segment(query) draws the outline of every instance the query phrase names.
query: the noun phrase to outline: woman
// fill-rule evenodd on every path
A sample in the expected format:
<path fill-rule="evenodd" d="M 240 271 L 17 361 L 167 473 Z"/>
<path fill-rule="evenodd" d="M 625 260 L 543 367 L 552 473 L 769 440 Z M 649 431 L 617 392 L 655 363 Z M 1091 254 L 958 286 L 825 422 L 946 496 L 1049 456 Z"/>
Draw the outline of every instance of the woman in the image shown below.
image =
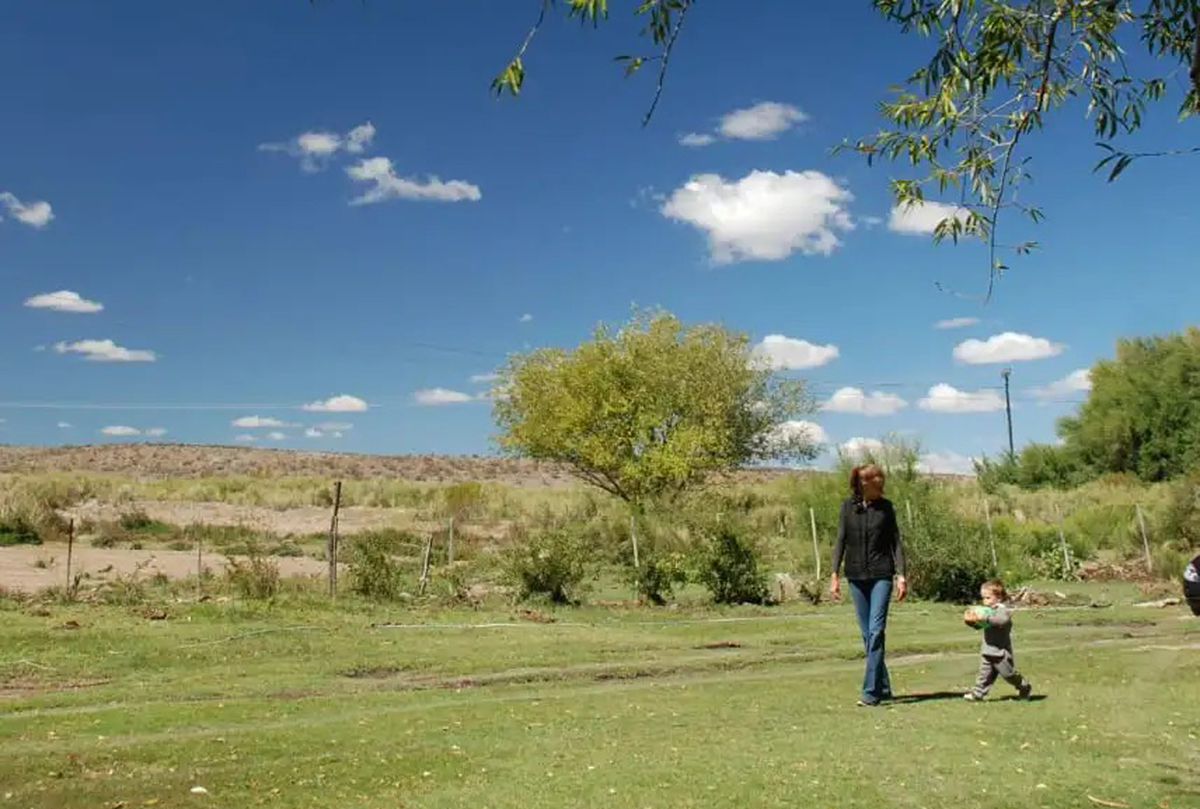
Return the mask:
<path fill-rule="evenodd" d="M 866 653 L 866 664 L 861 696 L 857 704 L 861 706 L 874 706 L 892 697 L 891 685 L 885 662 L 885 633 L 889 602 L 893 589 L 894 578 L 897 601 L 903 600 L 907 592 L 904 554 L 897 517 L 892 503 L 883 496 L 885 473 L 873 463 L 852 468 L 850 478 L 851 496 L 842 503 L 839 515 L 837 538 L 833 553 L 830 591 L 833 599 L 840 599 L 841 591 L 839 572 L 843 561 Z"/>

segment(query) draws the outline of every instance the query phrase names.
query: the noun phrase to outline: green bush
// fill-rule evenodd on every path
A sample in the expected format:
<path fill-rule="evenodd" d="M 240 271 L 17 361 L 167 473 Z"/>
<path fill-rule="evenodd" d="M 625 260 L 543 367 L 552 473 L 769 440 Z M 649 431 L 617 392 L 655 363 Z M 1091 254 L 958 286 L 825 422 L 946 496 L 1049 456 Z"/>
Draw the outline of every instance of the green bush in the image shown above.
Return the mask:
<path fill-rule="evenodd" d="M 245 598 L 254 599 L 269 599 L 278 594 L 280 585 L 280 575 L 277 563 L 265 556 L 257 542 L 251 541 L 247 543 L 245 559 L 227 555 L 226 578 L 233 591 Z"/>
<path fill-rule="evenodd" d="M 579 537 L 577 532 L 567 528 L 551 528 L 542 530 L 514 543 L 502 556 L 502 579 L 516 589 L 521 600 L 534 596 L 544 596 L 559 604 L 575 603 L 579 591 L 587 575 L 590 560 L 586 545 Z"/>
<path fill-rule="evenodd" d="M 35 525 L 23 515 L 17 514 L 0 516 L 0 547 L 20 545 L 42 545 L 42 539 Z"/>
<path fill-rule="evenodd" d="M 701 543 L 699 547 L 698 579 L 710 592 L 715 602 L 720 604 L 763 603 L 769 594 L 765 573 L 760 570 L 758 550 L 750 539 L 742 535 L 732 526 L 726 523 L 711 529 L 700 529 Z"/>
<path fill-rule="evenodd" d="M 351 590 L 357 594 L 375 601 L 396 601 L 404 590 L 403 583 L 404 567 L 396 557 L 417 544 L 417 537 L 392 531 L 373 531 L 357 535 L 348 544 L 348 566 Z"/>
<path fill-rule="evenodd" d="M 1167 505 L 1160 519 L 1159 534 L 1166 543 L 1179 550 L 1200 547 L 1200 471 L 1195 471 L 1171 485 Z"/>
<path fill-rule="evenodd" d="M 993 574 L 989 541 L 984 526 L 978 521 L 965 519 L 956 514 L 933 493 L 927 491 L 913 505 L 914 518 L 912 526 L 905 526 L 906 518 L 901 516 L 907 566 L 906 573 L 914 595 L 925 599 L 955 603 L 971 603 L 977 600 L 979 585 Z"/>

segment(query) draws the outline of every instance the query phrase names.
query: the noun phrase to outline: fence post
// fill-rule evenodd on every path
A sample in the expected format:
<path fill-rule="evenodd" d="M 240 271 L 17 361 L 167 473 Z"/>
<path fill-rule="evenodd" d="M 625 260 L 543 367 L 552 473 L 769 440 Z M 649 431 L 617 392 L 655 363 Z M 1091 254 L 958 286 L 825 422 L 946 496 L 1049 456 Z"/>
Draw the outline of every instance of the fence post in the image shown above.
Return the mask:
<path fill-rule="evenodd" d="M 68 523 L 67 536 L 67 541 L 68 547 L 67 551 L 66 574 L 66 585 L 68 594 L 70 594 L 72 589 L 72 581 L 71 577 L 72 571 L 73 543 L 74 545 L 75 523 L 74 518 L 71 518 Z"/>
<path fill-rule="evenodd" d="M 993 565 L 993 573 L 999 573 L 997 554 L 994 541 L 994 537 L 990 512 L 989 500 L 985 497 L 983 501 L 985 516 L 985 520 L 990 546 Z"/>
<path fill-rule="evenodd" d="M 1071 561 L 1068 547 L 1065 538 L 1063 523 L 1063 516 L 1057 503 L 1054 503 L 1054 509 L 1057 517 L 1058 527 L 1058 532 L 1064 560 L 1064 576 L 1069 576 L 1071 572 Z"/>
<path fill-rule="evenodd" d="M 327 552 L 329 567 L 329 594 L 331 598 L 336 598 L 337 588 L 338 526 L 338 518 L 340 507 L 342 481 L 337 481 L 335 485 L 332 517 L 327 545 Z"/>
<path fill-rule="evenodd" d="M 1135 509 L 1143 542 L 1147 573 L 1153 573 L 1153 565 L 1152 558 L 1148 543 L 1148 536 L 1143 513 L 1139 504 L 1135 503 Z"/>
<path fill-rule="evenodd" d="M 196 569 L 197 577 L 197 596 L 198 602 L 203 596 L 203 582 L 202 575 L 203 571 L 202 564 L 202 536 L 197 532 L 197 565 Z"/>
<path fill-rule="evenodd" d="M 813 545 L 816 576 L 817 580 L 821 578 L 821 569 L 819 545 L 814 510 L 810 505 L 809 509 L 811 530 Z"/>
<path fill-rule="evenodd" d="M 907 518 L 909 526 L 911 527 L 913 523 L 913 517 L 912 512 L 911 505 L 910 501 L 906 498 L 905 503 Z"/>
<path fill-rule="evenodd" d="M 455 521 L 453 516 L 450 516 L 449 521 L 447 544 L 447 565 L 452 566 L 454 562 Z"/>
<path fill-rule="evenodd" d="M 419 595 L 424 595 L 426 590 L 429 578 L 430 560 L 434 535 L 432 531 L 428 537 L 425 545 L 422 565 L 422 569 L 419 586 Z"/>

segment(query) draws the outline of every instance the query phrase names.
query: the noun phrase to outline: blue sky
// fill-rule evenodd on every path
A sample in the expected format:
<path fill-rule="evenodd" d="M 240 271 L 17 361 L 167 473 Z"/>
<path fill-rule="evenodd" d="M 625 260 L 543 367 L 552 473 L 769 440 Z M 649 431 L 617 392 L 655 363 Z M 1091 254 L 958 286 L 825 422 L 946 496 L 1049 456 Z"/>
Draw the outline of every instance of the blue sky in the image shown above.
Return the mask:
<path fill-rule="evenodd" d="M 627 320 L 632 304 L 664 306 L 687 321 L 719 321 L 747 333 L 827 404 L 812 420 L 831 446 L 900 431 L 919 439 L 934 468 L 962 469 L 966 458 L 1005 446 L 1004 412 L 999 407 L 1000 368 L 1011 366 L 1017 444 L 1053 439 L 1053 423 L 1086 395 L 1078 371 L 1111 354 L 1117 337 L 1168 332 L 1194 322 L 1196 214 L 1180 175 L 1194 163 L 1145 161 L 1109 187 L 1092 169 L 1090 124 L 1071 112 L 1028 141 L 1036 180 L 1030 191 L 1049 217 L 1040 226 L 1014 221 L 1011 241 L 1034 238 L 1044 249 L 1016 261 L 988 306 L 935 288 L 937 282 L 972 293 L 983 290 L 986 257 L 980 244 L 934 247 L 926 234 L 896 231 L 886 183 L 903 168 L 828 154 L 841 139 L 868 134 L 880 126 L 874 104 L 921 59 L 925 47 L 879 22 L 865 3 L 702 3 L 689 18 L 662 101 L 650 126 L 641 128 L 653 77 L 623 80 L 612 55 L 636 49 L 638 24 L 614 4 L 614 21 L 598 33 L 558 19 L 549 21 L 527 58 L 528 84 L 518 101 L 488 95 L 489 80 L 514 51 L 536 11 L 536 3 L 128 2 L 11 3 L 0 9 L 5 126 L 0 128 L 0 442 L 18 445 L 141 440 L 407 453 L 491 453 L 493 429 L 485 382 L 507 353 L 546 344 L 574 346 L 598 323 Z M 1133 149 L 1179 146 L 1196 124 L 1176 125 L 1173 108 L 1159 108 Z M 974 321 L 957 329 L 934 325 L 956 317 Z"/>

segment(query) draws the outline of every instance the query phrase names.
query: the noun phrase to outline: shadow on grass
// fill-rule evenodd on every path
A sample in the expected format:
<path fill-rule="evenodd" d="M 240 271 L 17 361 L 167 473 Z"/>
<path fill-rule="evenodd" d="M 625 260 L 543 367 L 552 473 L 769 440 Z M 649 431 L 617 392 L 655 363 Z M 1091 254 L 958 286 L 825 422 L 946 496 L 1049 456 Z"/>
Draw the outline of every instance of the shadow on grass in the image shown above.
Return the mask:
<path fill-rule="evenodd" d="M 964 691 L 938 691 L 932 692 L 905 694 L 898 695 L 889 700 L 887 704 L 892 705 L 914 704 L 933 701 L 963 699 Z M 1001 702 L 1006 701 L 1022 701 L 1018 695 L 1012 694 L 1004 696 L 991 698 L 989 701 Z M 1042 701 L 1048 697 L 1044 694 L 1036 694 L 1023 701 L 1034 702 Z"/>

